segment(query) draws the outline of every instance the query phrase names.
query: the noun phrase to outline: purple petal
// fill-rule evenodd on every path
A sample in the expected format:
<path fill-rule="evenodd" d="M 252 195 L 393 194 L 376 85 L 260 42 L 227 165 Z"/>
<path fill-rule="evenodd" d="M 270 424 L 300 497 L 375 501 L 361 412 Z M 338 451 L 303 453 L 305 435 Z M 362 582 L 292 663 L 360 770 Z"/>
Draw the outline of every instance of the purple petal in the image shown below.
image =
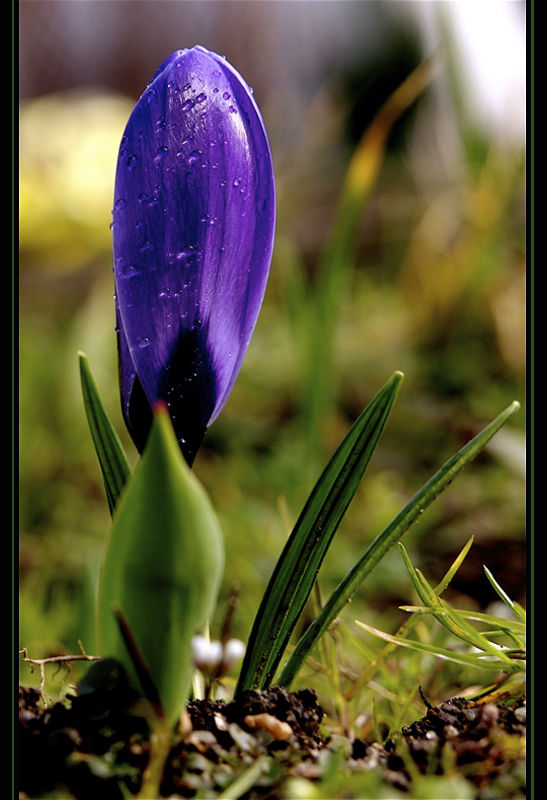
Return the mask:
<path fill-rule="evenodd" d="M 200 47 L 173 53 L 161 66 L 133 110 L 122 139 L 117 167 L 113 218 L 114 267 L 118 321 L 122 404 L 126 421 L 133 419 L 132 438 L 146 439 L 147 432 L 135 433 L 142 413 L 132 415 L 136 378 L 150 406 L 160 399 L 168 404 L 175 429 L 184 449 L 195 452 L 208 426 L 218 416 L 233 386 L 254 329 L 266 287 L 273 246 L 275 218 L 275 188 L 270 148 L 262 119 L 249 87 L 225 59 Z"/>

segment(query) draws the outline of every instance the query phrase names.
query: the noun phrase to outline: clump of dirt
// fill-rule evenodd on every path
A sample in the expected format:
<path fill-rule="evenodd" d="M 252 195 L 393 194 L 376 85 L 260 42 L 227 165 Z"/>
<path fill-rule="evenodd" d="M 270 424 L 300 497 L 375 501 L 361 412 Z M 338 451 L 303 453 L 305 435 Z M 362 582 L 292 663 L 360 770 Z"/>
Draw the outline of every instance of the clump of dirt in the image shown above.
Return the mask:
<path fill-rule="evenodd" d="M 320 728 L 323 717 L 323 710 L 318 704 L 315 692 L 309 688 L 293 693 L 282 687 L 275 686 L 265 691 L 246 690 L 241 693 L 236 699 L 229 703 L 223 701 L 209 702 L 200 700 L 192 701 L 188 704 L 188 712 L 194 729 L 212 731 L 219 740 L 225 739 L 226 726 L 235 723 L 244 730 L 261 730 L 270 734 L 274 741 L 290 741 L 291 745 L 299 748 L 301 752 L 321 748 L 326 744 Z"/>
<path fill-rule="evenodd" d="M 492 785 L 500 777 L 510 772 L 512 767 L 519 762 L 524 767 L 525 757 L 526 715 L 526 701 L 523 696 L 512 704 L 478 703 L 457 697 L 445 701 L 437 707 L 429 708 L 425 717 L 402 729 L 402 737 L 414 762 L 424 774 L 442 774 L 448 765 L 457 768 L 479 789 Z M 410 778 L 404 767 L 404 760 L 388 742 L 385 748 L 391 751 L 388 761 L 391 782 L 403 789 L 409 788 Z"/>
<path fill-rule="evenodd" d="M 263 691 L 244 691 L 230 702 L 192 700 L 176 733 L 161 784 L 161 797 L 176 798 L 204 797 L 225 790 L 243 771 L 265 756 L 270 767 L 244 795 L 245 800 L 273 799 L 283 797 L 283 784 L 294 775 L 320 782 L 326 755 L 340 746 L 340 737 L 331 736 L 324 725 L 323 712 L 312 689 L 294 692 L 275 686 Z M 119 800 L 138 792 L 149 757 L 149 729 L 143 717 L 136 714 L 138 697 L 127 685 L 122 674 L 103 663 L 109 681 L 83 683 L 81 693 L 45 707 L 39 690 L 20 686 L 19 703 L 19 730 L 20 798 L 38 798 L 50 792 L 65 792 L 76 800 Z M 522 776 L 512 777 L 515 767 L 523 766 L 526 729 L 526 703 L 524 697 L 511 704 L 477 703 L 455 697 L 427 710 L 426 715 L 384 743 L 345 739 L 347 756 L 343 768 L 350 786 L 352 772 L 378 770 L 387 786 L 412 794 L 412 772 L 442 775 L 446 769 L 457 769 L 474 787 L 478 799 L 483 789 L 501 781 L 504 798 L 521 797 Z M 409 770 L 409 757 L 415 766 Z"/>

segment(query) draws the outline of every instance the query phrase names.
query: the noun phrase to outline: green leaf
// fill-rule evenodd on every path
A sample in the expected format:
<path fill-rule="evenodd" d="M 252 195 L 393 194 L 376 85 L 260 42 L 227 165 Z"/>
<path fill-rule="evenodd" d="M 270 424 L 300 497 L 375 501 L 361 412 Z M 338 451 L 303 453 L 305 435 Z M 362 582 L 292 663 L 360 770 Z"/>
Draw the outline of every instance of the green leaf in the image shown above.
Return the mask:
<path fill-rule="evenodd" d="M 515 401 L 502 412 L 482 431 L 446 462 L 438 471 L 411 499 L 393 520 L 374 540 L 361 558 L 341 582 L 329 598 L 322 610 L 301 638 L 278 679 L 279 685 L 290 686 L 312 649 L 357 590 L 362 583 L 383 557 L 441 492 L 447 487 L 454 478 L 485 446 L 492 437 L 521 406 Z"/>
<path fill-rule="evenodd" d="M 271 682 L 293 630 L 307 602 L 321 564 L 341 520 L 359 485 L 391 410 L 403 377 L 402 373 L 396 372 L 384 386 L 358 418 L 336 451 L 314 487 L 278 561 L 263 598 L 253 625 L 239 680 L 238 691 L 251 688 L 263 688 Z"/>
<path fill-rule="evenodd" d="M 87 419 L 103 476 L 103 480 L 109 509 L 112 514 L 125 484 L 130 475 L 130 468 L 118 437 L 107 415 L 101 400 L 98 389 L 90 369 L 88 360 L 84 353 L 79 353 L 79 359 L 81 382 Z"/>
<path fill-rule="evenodd" d="M 223 540 L 217 519 L 206 492 L 186 463 L 178 446 L 166 408 L 161 405 L 154 410 L 154 421 L 144 452 L 115 510 L 101 569 L 98 600 L 98 640 L 101 655 L 116 658 L 122 662 L 137 685 L 138 676 L 116 619 L 123 619 L 158 693 L 162 707 L 169 720 L 175 720 L 188 696 L 192 679 L 191 639 L 206 622 L 213 609 L 222 575 L 224 556 Z"/>

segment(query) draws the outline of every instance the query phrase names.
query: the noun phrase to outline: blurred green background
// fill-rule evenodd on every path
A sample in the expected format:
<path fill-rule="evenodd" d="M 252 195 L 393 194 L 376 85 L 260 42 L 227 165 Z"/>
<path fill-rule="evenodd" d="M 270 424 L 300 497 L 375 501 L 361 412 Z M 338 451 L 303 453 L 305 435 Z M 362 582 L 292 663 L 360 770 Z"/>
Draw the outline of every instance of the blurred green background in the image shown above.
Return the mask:
<path fill-rule="evenodd" d="M 270 282 L 253 341 L 228 404 L 207 435 L 193 468 L 212 496 L 226 537 L 227 570 L 216 624 L 220 624 L 232 583 L 240 587 L 232 634 L 246 639 L 263 590 L 290 529 L 325 462 L 360 411 L 396 369 L 406 373 L 401 393 L 367 475 L 335 539 L 318 580 L 325 597 L 401 507 L 449 456 L 516 398 L 523 407 L 480 458 L 457 479 L 404 538 L 414 563 L 435 583 L 471 534 L 476 540 L 448 595 L 457 602 L 485 609 L 496 598 L 481 569 L 485 563 L 512 598 L 525 604 L 526 237 L 524 3 L 499 0 L 474 5 L 472 25 L 464 3 L 331 2 L 34 2 L 20 2 L 20 183 L 19 406 L 20 642 L 35 657 L 93 647 L 89 600 L 109 518 L 100 472 L 85 419 L 76 352 L 86 352 L 106 406 L 133 464 L 137 457 L 121 420 L 118 393 L 110 225 L 116 152 L 130 109 L 161 61 L 174 50 L 200 44 L 225 55 L 253 88 L 271 139 L 278 193 L 277 235 Z M 361 137 L 384 102 L 422 60 L 435 52 L 441 63 L 428 87 L 393 126 L 358 231 L 354 258 L 347 262 L 335 309 L 329 401 L 322 414 L 319 443 L 311 438 L 306 423 L 306 374 L 322 354 L 303 345 L 306 318 L 301 298 L 311 297 L 350 159 Z M 396 605 L 412 601 L 410 582 L 397 552 L 393 550 L 358 594 L 347 613 L 348 630 L 356 618 L 391 631 L 402 616 Z M 363 654 L 349 648 L 347 658 L 357 672 L 364 667 Z M 22 665 L 22 682 L 38 681 Z"/>

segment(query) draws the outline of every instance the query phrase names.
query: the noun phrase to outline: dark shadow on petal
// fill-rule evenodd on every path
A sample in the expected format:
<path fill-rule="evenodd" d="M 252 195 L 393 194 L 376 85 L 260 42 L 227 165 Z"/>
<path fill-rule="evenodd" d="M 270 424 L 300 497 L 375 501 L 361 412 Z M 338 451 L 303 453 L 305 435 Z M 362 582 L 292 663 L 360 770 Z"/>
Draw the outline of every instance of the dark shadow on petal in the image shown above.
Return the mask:
<path fill-rule="evenodd" d="M 191 329 L 182 332 L 172 350 L 160 384 L 160 398 L 166 401 L 180 447 L 189 465 L 191 465 L 201 444 L 215 406 L 217 391 L 217 382 L 208 344 L 206 328 L 196 325 Z"/>
<path fill-rule="evenodd" d="M 217 395 L 217 380 L 208 345 L 206 328 L 197 325 L 181 333 L 159 378 L 156 396 L 152 401 L 163 400 L 167 404 L 177 439 L 187 463 L 191 466 L 201 444 L 214 409 Z M 138 451 L 142 454 L 151 428 L 153 413 L 138 376 L 134 375 L 126 408 L 121 402 L 126 426 Z"/>
<path fill-rule="evenodd" d="M 138 377 L 135 376 L 125 417 L 126 426 L 139 453 L 143 451 L 149 434 L 153 418 L 152 411 Z"/>

